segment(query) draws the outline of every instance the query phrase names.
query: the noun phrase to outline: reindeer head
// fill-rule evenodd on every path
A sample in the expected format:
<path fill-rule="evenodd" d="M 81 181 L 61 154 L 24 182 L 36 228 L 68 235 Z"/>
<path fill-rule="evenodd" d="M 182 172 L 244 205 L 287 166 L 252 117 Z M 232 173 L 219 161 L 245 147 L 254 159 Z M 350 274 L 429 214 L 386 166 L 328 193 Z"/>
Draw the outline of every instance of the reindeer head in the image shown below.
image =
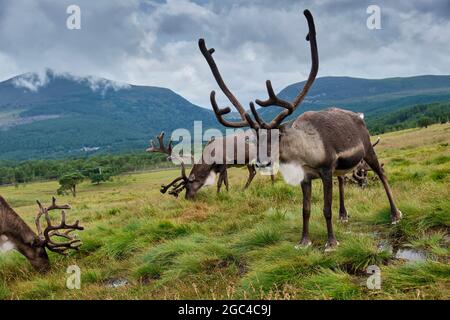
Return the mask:
<path fill-rule="evenodd" d="M 292 114 L 301 103 L 315 80 L 319 66 L 315 27 L 313 17 L 309 10 L 305 10 L 304 13 L 308 23 L 309 31 L 306 40 L 310 42 L 312 63 L 311 70 L 307 81 L 303 89 L 292 102 L 281 99 L 275 94 L 270 80 L 267 80 L 266 85 L 269 98 L 263 101 L 258 99 L 254 101 L 261 107 L 277 106 L 283 109 L 270 123 L 266 123 L 260 116 L 257 111 L 254 103 L 250 101 L 250 108 L 253 118 L 249 115 L 242 105 L 228 88 L 224 81 L 212 56 L 215 51 L 213 48 L 207 49 L 204 39 L 199 39 L 199 48 L 206 60 L 218 85 L 225 95 L 241 116 L 241 120 L 237 122 L 231 122 L 224 119 L 224 116 L 232 111 L 229 107 L 223 108 L 219 108 L 215 97 L 215 90 L 210 93 L 210 100 L 217 119 L 223 126 L 235 128 L 250 127 L 255 130 L 257 139 L 256 143 L 260 145 L 261 141 L 266 142 L 269 159 L 270 159 L 271 130 L 279 129 L 284 119 Z M 262 161 L 258 148 L 256 166 L 263 167 L 271 165 L 271 160 Z"/>
<path fill-rule="evenodd" d="M 193 198 L 199 189 L 202 187 L 203 183 L 199 180 L 201 176 L 198 171 L 199 167 L 195 164 L 189 177 L 186 174 L 185 164 L 184 163 L 183 156 L 176 156 L 172 154 L 173 146 L 172 139 L 166 147 L 164 141 L 164 137 L 165 133 L 161 132 L 156 138 L 157 138 L 159 146 L 157 148 L 153 140 L 150 141 L 150 147 L 145 151 L 152 153 L 162 153 L 168 155 L 167 159 L 171 160 L 175 158 L 180 162 L 181 166 L 181 175 L 175 179 L 167 185 L 162 185 L 160 191 L 160 192 L 164 194 L 168 192 L 171 196 L 178 197 L 181 192 L 186 188 L 186 198 L 189 199 Z M 170 187 L 173 189 L 169 191 Z"/>

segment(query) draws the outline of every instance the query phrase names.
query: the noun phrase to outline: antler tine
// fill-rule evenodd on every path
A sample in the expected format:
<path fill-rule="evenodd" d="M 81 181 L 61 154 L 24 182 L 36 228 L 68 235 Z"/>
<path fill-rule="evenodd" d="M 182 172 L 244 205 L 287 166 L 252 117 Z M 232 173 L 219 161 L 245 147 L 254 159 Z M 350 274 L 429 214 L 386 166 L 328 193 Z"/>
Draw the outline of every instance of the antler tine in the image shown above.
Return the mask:
<path fill-rule="evenodd" d="M 164 144 L 164 140 L 165 132 L 163 131 L 157 136 L 156 137 L 159 143 L 159 147 L 156 147 L 153 140 L 150 140 L 150 147 L 146 150 L 147 152 L 156 153 L 163 153 L 169 155 L 169 158 L 172 154 L 173 144 L 173 140 L 170 140 L 167 147 Z"/>
<path fill-rule="evenodd" d="M 239 113 L 241 117 L 241 122 L 230 122 L 224 119 L 223 116 L 231 112 L 231 109 L 228 107 L 222 109 L 218 107 L 215 97 L 215 91 L 211 91 L 210 97 L 211 103 L 217 118 L 220 123 L 225 126 L 237 128 L 249 126 L 256 129 L 256 124 L 252 120 L 241 104 L 229 89 L 226 85 L 212 56 L 215 51 L 213 48 L 209 49 L 206 46 L 204 39 L 199 39 L 199 47 L 208 64 L 209 65 L 215 79 L 220 88 L 227 97 L 232 104 Z"/>
<path fill-rule="evenodd" d="M 166 193 L 168 189 L 181 180 L 183 180 L 182 183 L 186 183 L 184 182 L 186 181 L 183 176 L 180 176 L 173 180 L 170 184 L 166 185 L 162 185 L 160 191 L 160 192 L 164 194 Z"/>
<path fill-rule="evenodd" d="M 380 143 L 381 139 L 382 138 L 378 137 L 376 142 L 374 143 L 373 143 L 372 147 L 375 147 Z"/>
<path fill-rule="evenodd" d="M 263 107 L 267 107 L 275 105 L 278 106 L 282 107 L 290 111 L 291 112 L 293 111 L 294 107 L 291 103 L 285 100 L 283 100 L 278 97 L 277 96 L 274 91 L 270 80 L 266 80 L 266 86 L 269 98 L 268 99 L 263 101 L 258 99 L 254 100 L 259 106 Z"/>
<path fill-rule="evenodd" d="M 177 198 L 178 198 L 179 194 L 185 189 L 186 185 L 184 184 L 180 184 L 178 185 L 173 187 L 173 188 L 170 192 L 169 190 L 169 194 Z"/>
<path fill-rule="evenodd" d="M 292 102 L 281 99 L 275 94 L 270 80 L 265 81 L 269 98 L 263 101 L 258 99 L 254 101 L 261 107 L 278 106 L 286 109 L 282 111 L 268 124 L 264 124 L 266 129 L 272 129 L 278 127 L 285 118 L 293 113 L 303 100 L 307 94 L 317 75 L 319 64 L 316 37 L 316 32 L 313 17 L 309 10 L 305 10 L 304 14 L 307 20 L 309 31 L 307 35 L 306 40 L 310 42 L 312 64 L 308 79 L 302 90 Z M 256 109 L 251 111 L 256 118 Z"/>
<path fill-rule="evenodd" d="M 219 108 L 215 98 L 215 91 L 212 91 L 210 95 L 210 101 L 217 119 L 221 124 L 227 127 L 238 128 L 255 125 L 254 124 L 250 117 L 250 120 L 252 124 L 252 125 L 249 124 L 248 119 L 248 114 L 249 113 L 245 112 L 244 117 L 245 121 L 236 122 L 232 122 L 225 120 L 223 116 L 230 113 L 231 111 L 230 107 L 220 108 Z"/>
<path fill-rule="evenodd" d="M 54 197 L 52 197 L 52 204 L 47 209 L 47 211 L 56 210 L 56 209 L 60 210 L 65 209 L 71 209 L 70 205 L 66 204 L 61 206 L 56 204 L 56 198 Z"/>
<path fill-rule="evenodd" d="M 183 161 L 181 161 L 181 171 L 182 177 L 184 181 L 188 181 L 188 178 L 186 174 L 186 169 Z"/>
<path fill-rule="evenodd" d="M 42 205 L 39 200 L 36 200 L 37 203 L 39 208 L 39 212 L 37 214 L 35 218 L 35 223 L 38 234 L 38 237 L 42 239 L 43 237 L 43 233 L 40 221 L 42 215 L 45 214 L 45 209 Z"/>

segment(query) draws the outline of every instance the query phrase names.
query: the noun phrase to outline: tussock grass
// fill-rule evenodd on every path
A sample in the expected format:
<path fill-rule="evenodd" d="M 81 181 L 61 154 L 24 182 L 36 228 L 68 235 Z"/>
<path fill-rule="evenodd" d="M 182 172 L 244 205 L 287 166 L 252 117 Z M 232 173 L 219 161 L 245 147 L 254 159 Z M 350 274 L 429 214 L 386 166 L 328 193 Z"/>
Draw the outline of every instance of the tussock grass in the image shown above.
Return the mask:
<path fill-rule="evenodd" d="M 175 280 L 181 277 L 198 273 L 210 269 L 214 264 L 226 266 L 238 260 L 237 256 L 233 251 L 222 244 L 215 242 L 200 235 L 195 234 L 187 238 L 182 238 L 166 242 L 149 250 L 142 258 L 143 262 L 140 266 L 135 269 L 134 275 L 139 279 L 162 279 L 162 283 Z"/>
<path fill-rule="evenodd" d="M 0 299 L 238 299 L 446 299 L 450 296 L 449 269 L 450 192 L 448 187 L 450 163 L 449 156 L 450 126 L 446 124 L 385 134 L 376 150 L 385 168 L 396 201 L 405 218 L 395 226 L 390 225 L 390 210 L 382 185 L 372 181 L 364 191 L 353 185 L 346 186 L 346 206 L 350 216 L 349 224 L 337 223 L 339 204 L 337 183 L 333 190 L 333 218 L 335 232 L 340 245 L 334 252 L 324 252 L 326 229 L 323 213 L 323 193 L 320 181 L 313 182 L 310 228 L 311 248 L 295 249 L 300 238 L 302 197 L 300 187 L 287 186 L 279 176 L 274 186 L 269 177 L 258 175 L 248 191 L 242 191 L 248 174 L 246 168 L 229 170 L 230 190 L 217 195 L 214 187 L 202 189 L 196 202 L 159 194 L 159 187 L 179 175 L 179 170 L 124 175 L 97 186 L 82 182 L 76 199 L 66 195 L 58 198 L 59 203 L 70 203 L 73 209 L 68 212 L 68 222 L 79 219 L 86 230 L 78 233 L 84 243 L 79 252 L 74 252 L 65 257 L 50 253 L 52 271 L 44 276 L 34 272 L 24 257 L 15 252 L 0 253 Z M 0 188 L 0 194 L 7 199 L 33 228 L 37 200 L 48 201 L 59 186 L 55 181 Z M 418 264 L 395 260 L 390 251 L 380 251 L 377 245 L 382 241 L 423 251 L 428 259 Z M 365 269 L 369 264 L 381 267 L 382 289 L 373 293 L 367 289 Z M 75 264 L 81 268 L 82 290 L 68 290 L 65 286 L 67 266 Z M 118 288 L 108 288 L 107 282 L 118 278 L 128 279 L 128 285 Z"/>
<path fill-rule="evenodd" d="M 301 293 L 304 298 L 311 299 L 338 300 L 359 299 L 362 295 L 362 287 L 350 275 L 343 271 L 339 270 L 321 269 L 315 274 L 300 281 L 299 286 L 301 289 Z"/>
<path fill-rule="evenodd" d="M 8 298 L 10 296 L 10 292 L 5 282 L 1 281 L 3 282 L 0 282 L 0 300 L 4 300 Z"/>
<path fill-rule="evenodd" d="M 421 250 L 427 252 L 429 252 L 431 256 L 441 260 L 441 258 L 447 261 L 450 256 L 450 248 L 446 242 L 446 233 L 442 231 L 438 231 L 438 232 L 427 234 L 420 238 L 412 241 L 408 244 L 406 246 L 413 248 L 417 250 Z"/>
<path fill-rule="evenodd" d="M 411 290 L 420 288 L 437 283 L 442 282 L 449 284 L 450 280 L 450 265 L 434 261 L 406 264 L 399 266 L 392 266 L 388 267 L 383 270 L 383 281 L 385 286 L 390 290 L 398 291 L 407 290 Z"/>
<path fill-rule="evenodd" d="M 346 239 L 336 251 L 335 257 L 341 267 L 350 272 L 363 272 L 371 265 L 381 265 L 387 262 L 392 257 L 392 253 L 386 250 L 381 250 L 377 248 L 377 244 L 374 239 L 367 236 L 353 236 Z"/>
<path fill-rule="evenodd" d="M 241 293 L 245 292 L 249 298 L 256 297 L 262 292 L 268 292 L 277 288 L 282 288 L 284 285 L 296 283 L 298 279 L 318 271 L 321 267 L 330 267 L 334 266 L 334 262 L 328 257 L 316 250 L 310 248 L 297 250 L 291 243 L 286 242 L 251 253 L 254 260 L 257 257 L 264 257 L 251 264 L 249 273 L 241 280 Z"/>

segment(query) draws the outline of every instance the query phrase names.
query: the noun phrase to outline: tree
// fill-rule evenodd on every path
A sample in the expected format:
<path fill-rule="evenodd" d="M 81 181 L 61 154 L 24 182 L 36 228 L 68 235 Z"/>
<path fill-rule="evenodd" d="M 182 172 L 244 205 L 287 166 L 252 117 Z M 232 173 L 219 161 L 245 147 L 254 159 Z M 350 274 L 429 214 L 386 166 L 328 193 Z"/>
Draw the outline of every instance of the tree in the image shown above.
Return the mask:
<path fill-rule="evenodd" d="M 88 171 L 87 175 L 93 184 L 99 184 L 102 182 L 110 181 L 112 175 L 109 170 L 99 167 L 99 168 L 92 169 Z"/>
<path fill-rule="evenodd" d="M 422 117 L 418 120 L 418 126 L 422 128 L 426 128 L 430 125 L 432 124 L 432 119 L 426 116 Z"/>
<path fill-rule="evenodd" d="M 60 187 L 57 191 L 58 195 L 62 194 L 66 194 L 68 190 L 72 193 L 73 197 L 76 197 L 76 186 L 80 183 L 85 179 L 85 176 L 78 172 L 74 172 L 70 173 L 67 173 L 60 177 L 59 181 Z"/>

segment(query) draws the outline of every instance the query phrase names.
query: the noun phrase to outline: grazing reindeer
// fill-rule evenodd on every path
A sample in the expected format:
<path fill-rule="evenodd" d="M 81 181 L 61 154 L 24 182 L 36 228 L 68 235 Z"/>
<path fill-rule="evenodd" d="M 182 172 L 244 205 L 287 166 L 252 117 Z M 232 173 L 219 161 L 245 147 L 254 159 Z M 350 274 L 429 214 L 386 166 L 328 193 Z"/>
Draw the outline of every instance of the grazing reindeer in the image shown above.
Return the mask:
<path fill-rule="evenodd" d="M 383 184 L 390 203 L 392 224 L 401 219 L 401 213 L 395 205 L 388 182 L 380 166 L 375 152 L 370 140 L 370 135 L 362 118 L 359 114 L 341 109 L 333 108 L 316 112 L 306 112 L 294 120 L 282 123 L 284 119 L 294 112 L 306 96 L 316 77 L 319 65 L 315 26 L 313 18 L 309 10 L 305 10 L 304 14 L 308 22 L 309 32 L 306 38 L 310 43 L 312 66 L 308 79 L 302 91 L 291 101 L 283 100 L 276 95 L 269 80 L 266 83 L 269 99 L 264 101 L 256 100 L 257 104 L 262 107 L 276 106 L 283 109 L 270 123 L 266 123 L 259 115 L 253 102 L 249 103 L 253 119 L 246 111 L 226 85 L 212 56 L 214 49 L 208 49 L 203 39 L 199 39 L 199 47 L 209 66 L 216 81 L 221 89 L 241 116 L 241 120 L 237 122 L 229 122 L 222 117 L 230 112 L 231 108 L 220 109 L 217 104 L 214 90 L 210 96 L 211 103 L 217 118 L 224 126 L 237 128 L 249 126 L 256 131 L 258 145 L 264 139 L 269 146 L 271 142 L 270 138 L 272 130 L 279 129 L 279 153 L 277 158 L 269 152 L 269 161 L 262 161 L 259 152 L 257 166 L 261 167 L 272 166 L 277 160 L 284 178 L 288 183 L 301 186 L 303 194 L 303 231 L 300 245 L 307 246 L 311 244 L 309 236 L 309 222 L 311 206 L 311 180 L 318 178 L 322 180 L 324 192 L 324 204 L 323 211 L 326 221 L 328 237 L 326 245 L 326 251 L 338 245 L 333 231 L 332 220 L 332 201 L 333 175 L 338 176 L 341 202 L 340 219 L 347 220 L 347 213 L 343 204 L 344 197 L 343 190 L 344 181 L 343 174 L 350 172 L 363 160 L 369 165 L 380 178 Z"/>
<path fill-rule="evenodd" d="M 201 161 L 194 164 L 189 176 L 186 176 L 184 162 L 180 159 L 182 166 L 182 175 L 167 185 L 161 187 L 161 193 L 166 193 L 170 187 L 175 187 L 168 193 L 177 197 L 182 190 L 186 189 L 186 199 L 193 199 L 202 186 L 208 186 L 213 184 L 218 174 L 217 187 L 217 192 L 219 193 L 223 184 L 225 185 L 227 192 L 229 188 L 227 167 L 240 167 L 245 165 L 248 169 L 249 175 L 246 183 L 244 189 L 248 188 L 256 174 L 256 169 L 253 163 L 256 159 L 251 157 L 256 154 L 255 145 L 249 142 L 254 132 L 248 131 L 222 137 L 217 137 L 213 140 L 209 141 L 202 153 Z M 156 147 L 152 139 L 150 142 L 150 147 L 145 151 L 167 154 L 169 158 L 173 156 L 172 153 L 173 145 L 171 140 L 166 148 L 164 144 L 164 132 L 162 132 L 156 137 L 160 146 Z M 237 160 L 238 156 L 237 145 L 247 145 L 243 154 L 243 164 Z M 229 154 L 226 153 L 226 145 L 234 145 L 235 149 Z M 212 153 L 216 159 L 221 159 L 220 164 L 210 158 Z M 271 174 L 272 182 L 274 182 L 274 176 Z M 229 141 L 234 138 L 236 141 Z M 226 156 L 231 155 L 231 159 Z"/>
<path fill-rule="evenodd" d="M 71 249 L 78 250 L 82 242 L 74 235 L 69 234 L 76 230 L 83 230 L 78 221 L 71 225 L 67 225 L 65 221 L 65 209 L 70 209 L 70 205 L 64 205 L 60 206 L 56 204 L 56 199 L 52 198 L 52 204 L 45 209 L 38 200 L 39 211 L 36 217 L 35 222 L 38 234 L 32 231 L 31 229 L 24 221 L 9 205 L 4 198 L 0 196 L 0 251 L 8 251 L 14 249 L 18 251 L 27 258 L 36 271 L 44 273 L 50 270 L 50 264 L 46 249 L 61 254 L 65 255 L 67 250 Z M 61 223 L 56 226 L 52 226 L 48 212 L 52 210 L 62 210 L 61 214 L 62 216 Z M 47 223 L 47 227 L 43 231 L 40 222 L 42 216 L 44 216 Z M 64 238 L 68 240 L 67 242 L 55 242 L 54 237 Z"/>
<path fill-rule="evenodd" d="M 368 185 L 368 172 L 372 170 L 371 169 L 367 163 L 366 163 L 363 159 L 353 171 L 352 174 L 352 178 L 347 179 L 347 180 L 356 184 L 358 184 L 359 187 L 364 188 Z M 376 145 L 378 145 L 381 139 L 379 137 L 376 142 L 373 145 L 374 149 Z M 383 171 L 384 164 L 381 164 L 381 167 Z"/>

